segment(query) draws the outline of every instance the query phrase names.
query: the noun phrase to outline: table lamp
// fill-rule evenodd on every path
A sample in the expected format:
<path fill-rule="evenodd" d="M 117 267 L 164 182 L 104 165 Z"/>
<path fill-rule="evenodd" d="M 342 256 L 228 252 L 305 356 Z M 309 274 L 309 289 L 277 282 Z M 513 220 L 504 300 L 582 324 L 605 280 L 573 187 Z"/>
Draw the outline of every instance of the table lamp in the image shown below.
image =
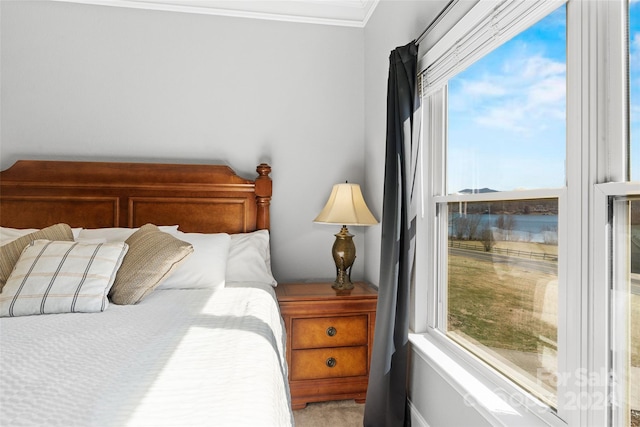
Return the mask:
<path fill-rule="evenodd" d="M 378 223 L 366 205 L 359 184 L 345 183 L 334 185 L 332 191 L 326 204 L 318 216 L 313 221 L 317 223 L 342 224 L 340 232 L 335 235 L 336 239 L 332 248 L 332 254 L 336 267 L 336 279 L 332 286 L 335 289 L 340 291 L 353 289 L 353 284 L 350 277 L 351 269 L 356 257 L 356 248 L 352 239 L 353 235 L 348 232 L 347 225 L 358 226 L 374 225 Z"/>

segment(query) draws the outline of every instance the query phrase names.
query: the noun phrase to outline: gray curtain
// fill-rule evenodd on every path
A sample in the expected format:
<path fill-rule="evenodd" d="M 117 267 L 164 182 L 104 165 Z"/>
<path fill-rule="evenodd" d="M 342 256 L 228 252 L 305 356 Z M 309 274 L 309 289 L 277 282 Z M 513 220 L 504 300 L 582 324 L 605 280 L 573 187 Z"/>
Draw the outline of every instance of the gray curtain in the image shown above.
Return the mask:
<path fill-rule="evenodd" d="M 418 46 L 413 42 L 395 49 L 390 54 L 387 103 L 387 126 L 380 271 L 378 300 L 373 352 L 365 408 L 364 425 L 368 427 L 381 426 L 409 426 L 410 422 L 407 409 L 408 328 L 409 324 L 409 294 L 414 265 L 416 214 L 414 195 L 420 126 L 420 99 L 417 93 L 416 83 Z"/>

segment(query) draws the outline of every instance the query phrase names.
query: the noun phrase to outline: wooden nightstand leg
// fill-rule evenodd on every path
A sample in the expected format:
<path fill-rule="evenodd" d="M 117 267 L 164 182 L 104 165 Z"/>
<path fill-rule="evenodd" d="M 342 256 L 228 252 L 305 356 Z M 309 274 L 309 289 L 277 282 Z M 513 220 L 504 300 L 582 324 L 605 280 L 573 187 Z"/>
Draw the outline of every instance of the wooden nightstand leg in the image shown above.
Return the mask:
<path fill-rule="evenodd" d="M 292 403 L 292 405 L 291 405 L 293 410 L 298 410 L 306 408 L 307 404 L 308 403 Z"/>

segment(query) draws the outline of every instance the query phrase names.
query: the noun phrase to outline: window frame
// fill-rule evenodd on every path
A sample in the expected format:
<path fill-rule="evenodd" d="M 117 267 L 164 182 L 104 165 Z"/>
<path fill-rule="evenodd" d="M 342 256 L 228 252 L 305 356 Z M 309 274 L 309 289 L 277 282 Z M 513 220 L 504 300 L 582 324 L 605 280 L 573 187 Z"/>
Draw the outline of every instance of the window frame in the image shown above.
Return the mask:
<path fill-rule="evenodd" d="M 608 213 L 608 205 L 603 201 L 601 183 L 629 180 L 627 152 L 628 83 L 627 2 L 586 2 L 567 0 L 567 120 L 566 187 L 518 194 L 518 198 L 531 198 L 536 195 L 557 194 L 559 206 L 559 248 L 558 281 L 564 281 L 563 294 L 559 295 L 558 352 L 559 373 L 573 376 L 558 389 L 558 413 L 545 410 L 537 399 L 448 339 L 438 328 L 446 313 L 440 307 L 443 259 L 440 255 L 446 253 L 446 237 L 438 232 L 438 203 L 461 200 L 459 195 L 445 195 L 447 110 L 446 87 L 427 89 L 427 96 L 422 99 L 423 124 L 420 174 L 420 186 L 423 202 L 418 218 L 417 258 L 428 262 L 417 261 L 411 327 L 415 333 L 426 338 L 494 391 L 508 397 L 509 402 L 538 418 L 541 425 L 610 425 L 613 418 L 611 405 L 591 405 L 579 399 L 600 394 L 606 403 L 612 400 L 612 380 L 608 377 L 594 382 L 576 380 L 576 376 L 610 372 L 612 360 L 610 345 L 612 323 L 609 288 L 603 281 L 610 272 L 603 249 L 603 213 Z M 420 70 L 426 70 L 440 52 L 455 48 L 461 29 L 455 26 L 420 59 Z M 481 22 L 482 16 L 473 16 L 475 7 L 461 21 L 469 29 L 469 22 Z M 509 200 L 517 196 L 512 192 L 502 192 L 490 197 Z M 487 194 L 464 196 L 464 200 L 487 200 Z M 530 20 L 513 29 L 515 35 L 533 24 Z M 490 2 L 480 0 L 477 6 L 486 8 Z M 608 309 L 600 308 L 604 300 Z M 570 324 L 572 333 L 567 333 Z"/>

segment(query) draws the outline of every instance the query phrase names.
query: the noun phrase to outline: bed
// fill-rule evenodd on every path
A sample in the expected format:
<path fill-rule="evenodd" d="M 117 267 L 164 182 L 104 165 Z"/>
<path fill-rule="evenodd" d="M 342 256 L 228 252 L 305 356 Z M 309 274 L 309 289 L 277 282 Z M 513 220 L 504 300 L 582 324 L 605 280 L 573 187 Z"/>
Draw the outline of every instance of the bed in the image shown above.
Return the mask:
<path fill-rule="evenodd" d="M 274 291 L 276 284 L 270 269 L 269 238 L 269 208 L 272 191 L 269 165 L 259 164 L 255 180 L 243 179 L 226 166 L 138 163 L 42 161 L 20 161 L 0 174 L 0 210 L 1 264 L 8 263 L 16 246 L 21 249 L 9 273 L 0 281 L 0 426 L 285 426 L 293 424 L 285 355 L 285 334 Z M 73 276 L 75 292 L 62 287 Z M 71 270 L 77 259 L 83 274 Z"/>

